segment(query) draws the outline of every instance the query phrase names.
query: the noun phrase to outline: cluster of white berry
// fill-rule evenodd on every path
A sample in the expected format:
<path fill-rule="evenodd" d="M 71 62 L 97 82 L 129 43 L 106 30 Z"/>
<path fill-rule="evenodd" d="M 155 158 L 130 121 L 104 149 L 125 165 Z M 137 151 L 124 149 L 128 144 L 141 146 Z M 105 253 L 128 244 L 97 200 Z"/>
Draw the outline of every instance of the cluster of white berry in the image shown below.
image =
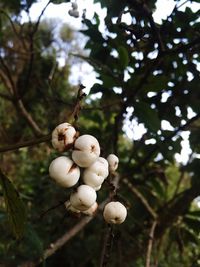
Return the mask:
<path fill-rule="evenodd" d="M 72 159 L 65 156 L 61 156 L 53 160 L 49 167 L 49 171 L 50 177 L 56 181 L 60 186 L 68 188 L 76 185 L 80 178 L 80 175 L 84 184 L 79 185 L 71 195 L 69 200 L 65 202 L 65 205 L 68 210 L 79 213 L 81 212 L 88 215 L 93 215 L 99 206 L 96 201 L 97 197 L 96 191 L 100 190 L 102 184 L 109 174 L 109 172 L 112 173 L 117 169 L 119 161 L 118 157 L 112 153 L 106 159 L 100 156 L 100 146 L 98 141 L 94 136 L 86 134 L 79 136 L 75 128 L 70 123 L 62 123 L 55 128 L 52 133 L 52 146 L 60 152 L 63 152 L 72 149 Z M 107 223 L 120 224 L 126 219 L 127 213 L 126 207 L 118 201 L 112 201 L 105 205 L 103 213 L 103 216 Z"/>
<path fill-rule="evenodd" d="M 71 8 L 68 12 L 69 15 L 75 18 L 78 18 L 79 16 L 78 6 L 76 2 L 72 2 L 72 10 Z"/>

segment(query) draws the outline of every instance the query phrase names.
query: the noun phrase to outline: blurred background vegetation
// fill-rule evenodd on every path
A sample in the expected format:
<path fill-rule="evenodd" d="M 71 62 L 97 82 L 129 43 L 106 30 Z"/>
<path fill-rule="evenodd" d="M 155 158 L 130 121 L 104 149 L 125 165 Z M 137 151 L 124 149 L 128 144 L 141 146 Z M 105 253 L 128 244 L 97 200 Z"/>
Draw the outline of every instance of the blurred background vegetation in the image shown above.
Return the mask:
<path fill-rule="evenodd" d="M 156 8 L 156 1 L 137 0 L 133 1 L 95 0 L 100 3 L 102 8 L 106 8 L 105 31 L 101 32 L 99 16 L 95 13 L 92 21 L 83 15 L 82 20 L 83 28 L 78 34 L 68 25 L 64 23 L 58 31 L 56 19 L 43 20 L 43 11 L 37 21 L 22 22 L 21 11 L 28 13 L 35 0 L 0 0 L 0 7 L 0 175 L 0 266 L 53 266 L 82 267 L 99 266 L 103 254 L 104 242 L 107 226 L 103 220 L 101 211 L 93 218 L 67 213 L 62 202 L 68 199 L 71 190 L 62 189 L 51 181 L 48 174 L 48 167 L 52 159 L 59 155 L 51 147 L 49 133 L 60 123 L 67 121 L 74 108 L 78 87 L 69 83 L 69 76 L 73 65 L 82 62 L 88 62 L 97 74 L 98 82 L 94 84 L 85 100 L 76 125 L 82 134 L 87 133 L 94 135 L 100 142 L 103 156 L 116 152 L 120 159 L 119 174 L 120 178 L 117 198 L 128 207 L 128 217 L 124 224 L 114 227 L 113 245 L 108 258 L 107 266 L 140 267 L 200 267 L 200 211 L 197 200 L 200 193 L 200 147 L 199 143 L 200 127 L 199 53 L 200 49 L 200 30 L 199 11 L 195 12 L 188 6 L 183 12 L 179 10 L 186 2 L 199 3 L 200 1 L 175 1 L 174 8 L 171 14 L 159 24 L 155 22 L 152 15 Z M 184 131 L 188 134 L 190 148 L 187 163 L 176 162 L 175 155 L 181 152 Z M 135 124 L 144 126 L 145 130 L 140 139 L 127 137 L 124 125 L 130 125 L 132 131 L 139 131 Z M 108 197 L 109 187 L 106 183 L 98 194 L 99 203 Z M 62 236 L 65 240 L 58 250 L 52 250 Z M 53 0 L 48 3 L 58 4 L 69 1 Z M 61 57 L 65 58 L 65 64 L 61 66 L 58 61 Z M 84 41 L 87 51 L 81 49 Z M 128 15 L 129 22 L 123 18 Z M 57 207 L 45 213 L 54 206 Z M 69 56 L 76 53 L 76 57 Z"/>

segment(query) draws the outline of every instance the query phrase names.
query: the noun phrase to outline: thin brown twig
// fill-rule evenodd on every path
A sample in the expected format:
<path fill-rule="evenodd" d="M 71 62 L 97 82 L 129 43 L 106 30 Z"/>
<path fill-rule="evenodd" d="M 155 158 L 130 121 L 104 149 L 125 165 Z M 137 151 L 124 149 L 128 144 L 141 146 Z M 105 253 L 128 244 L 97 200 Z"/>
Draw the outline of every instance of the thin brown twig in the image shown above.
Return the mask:
<path fill-rule="evenodd" d="M 38 135 L 42 137 L 35 139 L 27 141 L 25 141 L 15 144 L 11 144 L 6 146 L 0 147 L 0 153 L 4 152 L 17 150 L 20 148 L 27 147 L 39 144 L 45 142 L 47 142 L 51 140 L 51 134 L 43 135 L 40 129 L 37 125 L 36 123 L 28 112 L 25 108 L 21 99 L 20 101 L 19 99 L 18 104 L 22 114 L 26 118 L 29 123 L 33 128 Z M 85 95 L 82 91 L 83 87 L 84 88 L 81 84 L 79 90 L 77 97 L 77 100 L 72 113 L 71 116 L 75 116 L 72 118 L 76 119 L 74 118 L 79 114 L 81 107 L 80 101 L 85 97 Z"/>
<path fill-rule="evenodd" d="M 47 135 L 42 136 L 39 138 L 26 141 L 20 142 L 21 143 L 11 144 L 6 146 L 0 147 L 0 153 L 3 153 L 4 152 L 17 150 L 21 148 L 26 147 L 32 146 L 42 143 L 47 142 L 51 140 L 51 134 L 47 134 Z"/>
<path fill-rule="evenodd" d="M 55 253 L 70 240 L 84 228 L 89 222 L 93 220 L 95 216 L 97 214 L 94 214 L 94 216 L 87 216 L 82 219 L 75 225 L 70 229 L 63 235 L 54 242 L 52 243 L 50 243 L 49 247 L 45 250 L 42 257 L 33 262 L 25 262 L 18 266 L 21 267 L 25 267 L 29 266 L 34 267 L 38 266 L 39 264 L 51 256 Z M 99 206 L 99 210 L 102 210 L 105 205 L 106 202 L 107 204 L 108 199 L 104 200 Z"/>
<path fill-rule="evenodd" d="M 9 95 L 2 93 L 0 93 L 0 97 L 4 99 L 12 102 L 13 101 L 12 97 L 9 96 Z"/>
<path fill-rule="evenodd" d="M 150 25 L 153 33 L 156 37 L 157 39 L 159 51 L 159 53 L 162 53 L 165 49 L 164 44 L 161 37 L 160 33 L 160 29 L 157 26 L 153 18 L 152 13 L 149 9 L 146 4 L 143 4 L 142 7 L 143 10 L 149 20 Z"/>
<path fill-rule="evenodd" d="M 113 225 L 109 224 L 107 224 L 106 232 L 105 232 L 102 250 L 101 253 L 100 263 L 100 267 L 106 267 L 109 261 L 109 259 L 111 255 L 112 248 L 114 236 L 114 232 Z M 117 191 L 120 178 L 119 174 L 116 172 L 112 174 L 111 173 L 110 179 L 107 179 L 110 187 L 109 201 L 113 201 L 114 197 L 117 195 Z"/>
<path fill-rule="evenodd" d="M 42 131 L 41 130 L 35 121 L 32 117 L 31 115 L 26 109 L 21 99 L 19 99 L 19 98 L 16 86 L 13 80 L 12 76 L 8 67 L 4 61 L 4 60 L 0 55 L 0 62 L 2 65 L 4 69 L 8 79 L 11 85 L 11 88 L 13 96 L 15 97 L 17 101 L 13 101 L 13 104 L 14 102 L 16 108 L 18 108 L 23 117 L 27 120 L 28 124 L 30 125 L 34 132 L 37 136 L 41 136 L 42 135 Z"/>
<path fill-rule="evenodd" d="M 102 252 L 100 262 L 100 267 L 106 267 L 108 264 L 112 248 L 113 240 L 114 236 L 113 229 L 113 225 L 109 224 L 108 225 L 106 231 L 106 233 L 104 237 L 104 240 Z"/>
<path fill-rule="evenodd" d="M 9 21 L 13 30 L 13 31 L 19 40 L 21 41 L 21 37 L 18 33 L 16 28 L 12 20 L 9 15 L 4 11 L 6 10 L 0 9 L 0 13 L 2 13 Z"/>
<path fill-rule="evenodd" d="M 157 223 L 157 221 L 154 221 L 152 224 L 149 235 L 149 240 L 147 250 L 146 256 L 146 260 L 145 267 L 150 267 L 151 265 L 150 266 L 151 262 L 151 257 L 153 245 L 154 236 L 155 230 Z"/>
<path fill-rule="evenodd" d="M 87 225 L 93 218 L 88 216 L 82 219 L 74 226 L 63 235 L 54 242 L 49 245 L 49 248 L 48 248 L 44 251 L 43 256 L 34 262 L 25 262 L 18 266 L 21 267 L 26 267 L 28 266 L 35 267 L 37 266 L 51 256 L 64 245 L 71 239 Z"/>
<path fill-rule="evenodd" d="M 128 187 L 141 202 L 146 209 L 153 218 L 156 219 L 158 217 L 156 213 L 153 209 L 149 204 L 142 194 L 134 187 L 132 183 L 129 182 L 127 178 L 123 178 L 125 179 L 122 179 L 122 182 L 128 186 Z"/>
<path fill-rule="evenodd" d="M 82 108 L 81 104 L 83 99 L 84 99 L 86 95 L 83 91 L 83 89 L 86 87 L 84 86 L 81 84 L 80 83 L 78 90 L 76 102 L 74 106 L 74 108 L 70 116 L 72 120 L 74 120 L 76 122 L 78 120 L 79 114 Z"/>
<path fill-rule="evenodd" d="M 35 54 L 34 49 L 34 36 L 38 30 L 39 25 L 42 17 L 46 9 L 51 2 L 51 0 L 45 5 L 45 6 L 41 12 L 37 20 L 37 21 L 34 26 L 32 31 L 30 31 L 29 38 L 29 52 L 30 56 L 28 65 L 28 69 L 25 82 L 24 84 L 24 88 L 27 89 L 29 85 L 31 75 L 33 67 L 34 57 Z M 30 26 L 32 26 L 31 20 L 30 22 Z M 25 93 L 28 90 L 24 90 Z"/>
<path fill-rule="evenodd" d="M 84 218 L 78 223 L 68 231 L 60 238 L 56 240 L 56 242 L 50 244 L 50 247 L 47 249 L 45 251 L 42 258 L 38 261 L 41 262 L 44 260 L 45 260 L 52 255 L 59 249 L 68 241 L 72 238 L 86 226 L 93 218 L 88 216 Z"/>
<path fill-rule="evenodd" d="M 34 35 L 37 31 L 42 17 L 45 11 L 51 2 L 51 0 L 49 0 L 41 12 L 38 18 L 34 28 L 32 32 L 32 35 Z"/>
<path fill-rule="evenodd" d="M 49 208 L 40 214 L 39 218 L 40 216 L 40 220 L 41 219 L 47 214 L 51 211 L 63 205 L 65 204 L 63 203 L 65 203 L 67 199 L 63 201 L 60 201 L 55 205 Z"/>
<path fill-rule="evenodd" d="M 4 60 L 0 54 L 0 63 L 1 63 L 4 70 L 4 73 L 7 77 L 10 83 L 11 87 L 8 88 L 12 90 L 11 94 L 12 93 L 14 96 L 16 93 L 16 89 L 15 84 L 12 78 L 12 76 L 10 72 L 9 68 L 6 64 Z"/>
<path fill-rule="evenodd" d="M 176 9 L 178 9 L 184 5 L 188 2 L 192 0 L 186 0 L 178 6 L 176 6 Z"/>
<path fill-rule="evenodd" d="M 36 136 L 40 136 L 44 134 L 43 133 L 42 131 L 35 121 L 31 115 L 26 109 L 21 99 L 20 98 L 17 102 L 17 106 L 19 109 L 24 118 L 25 118 L 30 126 L 33 130 L 36 135 Z"/>

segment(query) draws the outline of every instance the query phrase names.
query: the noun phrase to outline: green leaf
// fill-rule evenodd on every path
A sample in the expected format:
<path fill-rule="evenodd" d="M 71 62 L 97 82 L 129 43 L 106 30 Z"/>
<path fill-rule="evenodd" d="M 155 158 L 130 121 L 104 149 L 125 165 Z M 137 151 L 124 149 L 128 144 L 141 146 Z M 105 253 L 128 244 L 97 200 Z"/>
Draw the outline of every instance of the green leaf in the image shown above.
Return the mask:
<path fill-rule="evenodd" d="M 118 82 L 117 79 L 116 79 L 113 77 L 109 75 L 103 74 L 101 74 L 101 78 L 103 82 L 103 86 L 107 88 L 111 88 L 115 86 L 118 86 Z"/>
<path fill-rule="evenodd" d="M 104 90 L 102 86 L 103 85 L 101 85 L 97 83 L 95 83 L 92 87 L 90 91 L 90 94 L 95 94 L 101 92 L 101 94 Z"/>
<path fill-rule="evenodd" d="M 4 199 L 5 201 L 6 208 L 8 215 L 9 220 L 14 234 L 17 239 L 21 238 L 24 232 L 24 230 L 26 219 L 26 214 L 25 207 L 17 191 L 14 187 L 10 180 L 3 174 L 1 170 L 0 171 L 0 182 L 2 186 Z"/>
<path fill-rule="evenodd" d="M 163 187 L 163 183 L 162 185 L 157 179 L 152 179 L 151 182 L 153 191 L 155 192 L 157 196 L 158 196 L 162 199 L 164 198 L 166 194 L 165 192 L 165 188 Z"/>
<path fill-rule="evenodd" d="M 194 244 L 198 244 L 198 237 L 194 233 L 190 231 L 191 230 L 183 227 L 181 227 L 180 230 L 181 235 L 184 241 L 184 243 L 188 243 L 189 242 Z"/>
<path fill-rule="evenodd" d="M 123 69 L 127 67 L 129 62 L 129 57 L 128 52 L 124 46 L 119 46 L 117 50 L 119 54 L 119 57 L 120 65 Z"/>
<path fill-rule="evenodd" d="M 27 224 L 26 229 L 24 233 L 24 239 L 22 240 L 26 240 L 23 242 L 26 242 L 26 246 L 25 251 L 26 251 L 26 255 L 29 255 L 33 257 L 38 257 L 42 256 L 43 250 L 43 243 L 35 229 L 29 224 Z"/>
<path fill-rule="evenodd" d="M 184 221 L 187 226 L 195 232 L 200 233 L 200 220 L 195 218 L 192 218 L 188 216 L 184 218 Z"/>
<path fill-rule="evenodd" d="M 156 110 L 151 108 L 148 104 L 144 102 L 139 102 L 141 103 L 135 103 L 134 106 L 134 111 L 137 116 L 138 117 L 140 121 L 138 122 L 143 122 L 148 129 L 155 132 L 158 131 L 160 128 L 160 121 L 157 113 Z"/>

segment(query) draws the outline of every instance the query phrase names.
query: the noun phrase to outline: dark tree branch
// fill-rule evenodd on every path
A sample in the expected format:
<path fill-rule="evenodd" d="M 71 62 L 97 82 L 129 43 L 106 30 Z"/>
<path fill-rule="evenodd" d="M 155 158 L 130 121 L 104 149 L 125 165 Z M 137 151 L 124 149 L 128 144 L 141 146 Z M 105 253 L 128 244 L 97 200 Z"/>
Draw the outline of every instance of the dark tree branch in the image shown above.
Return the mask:
<path fill-rule="evenodd" d="M 0 9 L 0 13 L 2 13 L 9 21 L 13 30 L 13 31 L 19 40 L 21 41 L 21 36 L 19 35 L 17 30 L 12 20 L 9 15 L 4 11 L 6 10 Z"/>
<path fill-rule="evenodd" d="M 12 91 L 11 93 L 14 95 L 16 95 L 16 89 L 15 84 L 12 78 L 12 76 L 10 72 L 9 68 L 6 64 L 4 60 L 0 54 L 0 62 L 4 70 L 4 75 L 7 77 L 9 81 L 11 86 L 9 86 L 9 89 L 13 90 Z"/>
<path fill-rule="evenodd" d="M 102 250 L 101 253 L 100 263 L 100 267 L 105 267 L 108 265 L 109 259 L 111 255 L 112 248 L 114 236 L 114 232 L 113 225 L 109 224 L 107 224 L 106 232 L 105 232 Z M 107 179 L 108 184 L 110 188 L 109 199 L 109 201 L 113 201 L 117 193 L 118 186 L 120 179 L 119 173 L 115 172 L 108 178 Z"/>
<path fill-rule="evenodd" d="M 0 147 L 0 153 L 3 153 L 4 152 L 17 150 L 21 148 L 26 147 L 32 146 L 42 143 L 47 142 L 51 140 L 51 134 L 47 134 L 49 135 L 45 135 L 39 138 L 27 141 L 24 141 L 16 144 L 12 144 L 2 147 Z"/>
<path fill-rule="evenodd" d="M 157 221 L 154 221 L 152 224 L 149 235 L 149 240 L 147 250 L 146 256 L 146 260 L 145 267 L 151 267 L 151 258 L 153 243 L 155 230 L 157 223 Z"/>
<path fill-rule="evenodd" d="M 151 206 L 149 204 L 143 195 L 133 186 L 131 182 L 127 181 L 129 180 L 125 178 L 123 179 L 122 180 L 122 181 L 133 193 L 141 202 L 146 209 L 152 217 L 152 218 L 156 219 L 158 216 Z"/>
<path fill-rule="evenodd" d="M 0 93 L 0 97 L 11 102 L 13 101 L 13 98 L 6 94 L 2 93 Z"/>
<path fill-rule="evenodd" d="M 41 12 L 34 27 L 32 32 L 32 36 L 37 32 L 41 19 L 45 11 L 51 2 L 51 0 L 49 0 Z"/>
<path fill-rule="evenodd" d="M 46 9 L 51 2 L 51 0 L 45 5 L 45 6 L 39 16 L 37 21 L 29 35 L 29 52 L 30 56 L 28 65 L 28 69 L 25 82 L 24 85 L 24 93 L 25 93 L 29 85 L 30 81 L 30 79 L 33 67 L 34 57 L 34 37 L 36 33 L 38 30 L 41 19 Z"/>
<path fill-rule="evenodd" d="M 88 216 L 86 217 L 85 217 L 78 223 L 68 231 L 60 238 L 55 241 L 55 242 L 50 244 L 49 248 L 45 250 L 45 251 L 42 258 L 38 261 L 41 262 L 51 256 L 67 242 L 71 239 L 87 225 L 93 218 Z"/>
<path fill-rule="evenodd" d="M 184 214 L 185 214 L 190 206 L 192 201 L 197 197 L 199 196 L 200 188 L 200 184 L 196 184 L 191 187 L 191 188 L 184 191 L 171 200 L 163 207 L 161 209 L 159 213 L 159 222 L 155 235 L 158 240 L 170 226 L 176 221 L 178 217 Z"/>
<path fill-rule="evenodd" d="M 32 117 L 31 115 L 26 109 L 21 99 L 19 99 L 18 91 L 17 90 L 11 74 L 9 68 L 4 61 L 4 60 L 0 55 L 0 62 L 2 65 L 5 71 L 5 74 L 9 81 L 11 85 L 11 87 L 9 87 L 12 91 L 13 97 L 16 99 L 13 99 L 13 102 L 16 108 L 19 109 L 19 110 L 21 114 L 26 120 L 30 126 L 33 130 L 37 137 L 42 135 L 42 131 L 41 130 L 35 121 Z"/>
<path fill-rule="evenodd" d="M 145 3 L 144 1 L 136 0 L 134 1 L 130 1 L 130 5 L 135 7 L 134 8 L 134 9 L 141 13 L 144 17 L 145 15 L 147 19 L 148 19 L 151 27 L 153 37 L 154 36 L 155 36 L 158 44 L 158 48 L 160 55 L 165 49 L 165 47 L 163 42 L 161 38 L 160 31 L 160 30 L 157 26 L 153 18 L 152 13 L 152 12 Z"/>
<path fill-rule="evenodd" d="M 108 266 L 109 261 L 112 248 L 114 235 L 113 230 L 113 225 L 108 224 L 107 226 L 106 233 L 104 237 L 104 241 L 101 257 L 100 263 L 100 267 L 104 267 Z"/>
<path fill-rule="evenodd" d="M 20 112 L 26 120 L 34 132 L 36 136 L 40 136 L 43 135 L 42 131 L 37 124 L 31 115 L 26 109 L 21 99 L 19 99 L 18 101 L 17 99 L 17 104 L 16 104 L 20 111 Z"/>
<path fill-rule="evenodd" d="M 83 89 L 86 87 L 84 86 L 81 84 L 80 83 L 78 90 L 76 101 L 74 107 L 74 108 L 71 114 L 70 113 L 70 118 L 76 122 L 78 120 L 79 114 L 82 108 L 82 106 L 81 105 L 83 100 L 86 96 L 86 95 L 83 91 Z"/>

